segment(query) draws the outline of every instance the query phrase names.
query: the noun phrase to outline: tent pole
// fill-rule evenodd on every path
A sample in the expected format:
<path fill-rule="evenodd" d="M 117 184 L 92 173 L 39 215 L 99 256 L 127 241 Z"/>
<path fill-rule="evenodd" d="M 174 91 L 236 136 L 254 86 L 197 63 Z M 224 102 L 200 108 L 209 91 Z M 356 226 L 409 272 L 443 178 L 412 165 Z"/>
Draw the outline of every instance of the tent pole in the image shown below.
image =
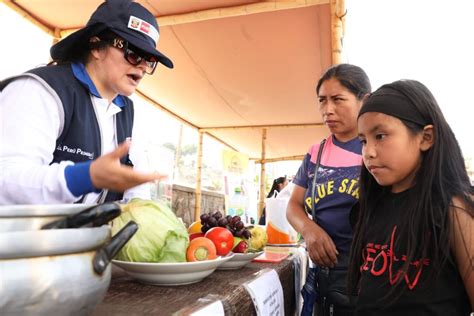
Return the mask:
<path fill-rule="evenodd" d="M 61 37 L 61 29 L 57 28 L 54 28 L 54 34 L 52 42 L 52 46 L 53 45 L 60 41 Z"/>
<path fill-rule="evenodd" d="M 157 18 L 160 26 L 177 25 L 188 23 L 199 22 L 223 18 L 235 17 L 239 16 L 269 12 L 306 7 L 316 5 L 321 5 L 328 4 L 330 0 L 266 0 L 253 3 L 229 7 L 224 7 L 198 11 L 194 12 L 166 16 L 162 16 Z"/>
<path fill-rule="evenodd" d="M 203 149 L 202 151 L 203 143 L 203 132 L 199 131 L 199 135 L 197 159 L 197 170 L 196 183 L 195 202 L 195 206 L 194 221 L 196 221 L 200 218 L 201 210 L 201 183 L 202 161 L 202 155 Z"/>
<path fill-rule="evenodd" d="M 345 4 L 344 0 L 330 0 L 331 18 L 331 34 L 332 56 L 332 65 L 339 64 L 342 62 L 342 45 L 344 34 L 345 14 Z"/>
<path fill-rule="evenodd" d="M 287 161 L 302 160 L 304 157 L 304 155 L 296 155 L 294 156 L 282 157 L 265 159 L 265 163 L 278 162 L 283 161 Z M 261 158 L 251 158 L 250 156 L 249 160 L 253 161 L 258 164 L 262 163 L 261 162 Z"/>
<path fill-rule="evenodd" d="M 263 127 L 262 132 L 262 146 L 261 165 L 260 186 L 259 196 L 258 215 L 256 220 L 257 224 L 262 214 L 264 206 L 265 192 L 265 164 L 266 148 L 267 129 Z"/>
<path fill-rule="evenodd" d="M 309 128 L 313 127 L 324 126 L 324 123 L 320 122 L 322 123 L 312 123 L 290 124 L 285 124 L 263 125 L 256 125 L 234 126 L 216 126 L 212 127 L 200 128 L 203 132 L 210 132 L 222 130 L 226 130 L 249 129 L 259 129 L 259 130 L 263 128 L 269 129 L 274 128 Z"/>
<path fill-rule="evenodd" d="M 228 7 L 228 6 L 180 14 L 158 16 L 157 20 L 160 27 L 169 26 L 180 25 L 188 23 L 192 23 L 212 20 L 216 19 L 236 17 L 268 12 L 273 12 L 281 10 L 286 10 L 318 5 L 327 5 L 330 0 L 267 0 L 254 3 L 247 4 Z M 61 37 L 65 37 L 79 29 L 76 28 L 62 30 Z M 40 23 L 35 20 L 33 21 L 36 23 Z M 13 1 L 10 0 L 6 3 Z"/>

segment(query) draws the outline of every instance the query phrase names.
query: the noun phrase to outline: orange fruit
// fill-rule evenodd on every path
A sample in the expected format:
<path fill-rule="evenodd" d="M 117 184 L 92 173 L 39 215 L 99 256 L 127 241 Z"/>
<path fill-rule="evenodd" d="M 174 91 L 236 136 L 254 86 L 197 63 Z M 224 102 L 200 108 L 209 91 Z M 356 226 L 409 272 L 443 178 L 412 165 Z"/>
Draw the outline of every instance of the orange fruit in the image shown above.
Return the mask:
<path fill-rule="evenodd" d="M 202 225 L 200 220 L 192 223 L 188 228 L 188 234 L 201 233 L 201 229 Z"/>
<path fill-rule="evenodd" d="M 269 244 L 289 244 L 290 242 L 290 238 L 289 234 L 284 232 L 280 230 L 276 227 L 270 222 L 266 226 L 268 241 Z"/>

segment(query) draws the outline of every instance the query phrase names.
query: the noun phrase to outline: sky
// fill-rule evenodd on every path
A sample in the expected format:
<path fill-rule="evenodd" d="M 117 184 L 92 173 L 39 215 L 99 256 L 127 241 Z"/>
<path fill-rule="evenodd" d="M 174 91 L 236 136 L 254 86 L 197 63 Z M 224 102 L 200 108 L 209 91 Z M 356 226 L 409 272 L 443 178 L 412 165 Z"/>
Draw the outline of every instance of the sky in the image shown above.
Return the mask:
<path fill-rule="evenodd" d="M 345 34 L 343 42 L 343 61 L 355 64 L 364 68 L 371 79 L 374 89 L 385 83 L 401 79 L 415 79 L 425 84 L 432 92 L 437 99 L 447 119 L 459 140 L 464 156 L 474 158 L 474 143 L 472 139 L 473 133 L 470 129 L 474 116 L 472 91 L 474 83 L 472 77 L 474 73 L 474 19 L 470 16 L 474 9 L 474 1 L 467 0 L 361 0 L 345 0 L 347 10 Z M 19 73 L 48 61 L 52 38 L 0 2 L 0 37 L 3 43 L 0 53 L 0 79 Z M 177 133 L 164 139 L 167 130 L 176 129 L 179 124 L 150 105 L 137 107 L 137 118 L 151 118 L 147 128 L 156 128 L 155 136 L 148 141 L 155 143 L 159 137 L 160 142 L 177 142 Z M 190 128 L 184 128 L 185 139 L 197 142 L 197 136 Z M 279 173 L 294 174 L 294 170 L 286 170 L 282 167 Z M 289 163 L 289 168 L 294 168 L 294 164 Z M 210 140 L 210 146 L 217 148 Z M 7 46 L 3 44 L 14 43 Z"/>
<path fill-rule="evenodd" d="M 431 0 L 346 0 L 347 17 L 345 38 L 343 42 L 346 62 L 353 63 L 365 69 L 371 80 L 374 89 L 385 83 L 401 79 L 416 79 L 429 88 L 437 100 L 447 120 L 459 141 L 465 157 L 474 158 L 474 144 L 471 127 L 474 122 L 474 99 L 472 95 L 474 80 L 474 20 L 472 16 L 474 9 L 474 0 L 453 0 L 447 1 Z"/>

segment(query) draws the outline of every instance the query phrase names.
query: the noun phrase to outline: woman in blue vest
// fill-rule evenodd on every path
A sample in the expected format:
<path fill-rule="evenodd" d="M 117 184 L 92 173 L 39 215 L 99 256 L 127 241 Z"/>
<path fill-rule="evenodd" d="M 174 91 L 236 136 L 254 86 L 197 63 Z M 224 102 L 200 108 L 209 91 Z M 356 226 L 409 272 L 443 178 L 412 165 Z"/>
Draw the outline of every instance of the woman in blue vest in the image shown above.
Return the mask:
<path fill-rule="evenodd" d="M 141 152 L 130 146 L 133 128 L 133 102 L 128 98 L 136 89 L 144 75 L 153 73 L 159 62 L 170 68 L 174 67 L 172 61 L 156 49 L 159 34 L 159 30 L 155 17 L 140 4 L 127 0 L 110 0 L 101 4 L 92 15 L 86 26 L 53 46 L 50 51 L 53 62 L 49 66 L 37 68 L 0 82 L 0 124 L 2 131 L 0 135 L 0 204 L 57 203 L 71 203 L 75 202 L 92 203 L 136 197 L 149 198 L 149 189 L 146 183 L 158 179 L 160 175 L 145 172 L 146 160 Z"/>

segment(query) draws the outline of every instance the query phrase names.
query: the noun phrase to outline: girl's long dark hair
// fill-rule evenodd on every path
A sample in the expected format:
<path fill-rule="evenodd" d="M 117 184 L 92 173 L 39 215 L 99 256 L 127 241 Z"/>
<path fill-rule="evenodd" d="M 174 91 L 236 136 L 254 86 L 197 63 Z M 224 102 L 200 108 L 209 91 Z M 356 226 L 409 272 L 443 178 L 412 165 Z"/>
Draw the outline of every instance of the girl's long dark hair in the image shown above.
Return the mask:
<path fill-rule="evenodd" d="M 400 270 L 404 273 L 408 272 L 409 263 L 424 257 L 429 253 L 433 273 L 439 272 L 446 263 L 454 264 L 451 249 L 451 228 L 449 212 L 454 197 L 460 198 L 467 206 L 466 210 L 473 218 L 474 214 L 474 203 L 472 199 L 472 189 L 459 144 L 454 134 L 444 117 L 434 97 L 426 87 L 419 82 L 411 80 L 400 80 L 387 85 L 406 96 L 422 115 L 426 121 L 434 126 L 434 142 L 432 147 L 423 154 L 421 165 L 417 173 L 413 186 L 408 193 L 408 207 L 405 211 L 396 234 L 406 239 L 406 254 L 407 258 Z M 377 211 L 377 202 L 390 191 L 390 187 L 384 187 L 380 186 L 366 168 L 362 166 L 359 184 L 360 202 L 360 208 L 351 251 L 348 275 L 348 284 L 350 293 L 357 294 L 360 278 L 360 267 L 362 263 L 363 251 L 366 245 L 365 234 L 370 226 L 372 216 Z M 423 128 L 412 123 L 402 120 L 404 124 L 412 134 L 420 133 Z M 395 285 L 389 295 L 392 303 L 401 295 L 401 291 L 395 296 Z M 397 284 L 404 280 L 400 277 Z M 429 247 L 420 247 L 420 245 L 429 245 Z"/>

